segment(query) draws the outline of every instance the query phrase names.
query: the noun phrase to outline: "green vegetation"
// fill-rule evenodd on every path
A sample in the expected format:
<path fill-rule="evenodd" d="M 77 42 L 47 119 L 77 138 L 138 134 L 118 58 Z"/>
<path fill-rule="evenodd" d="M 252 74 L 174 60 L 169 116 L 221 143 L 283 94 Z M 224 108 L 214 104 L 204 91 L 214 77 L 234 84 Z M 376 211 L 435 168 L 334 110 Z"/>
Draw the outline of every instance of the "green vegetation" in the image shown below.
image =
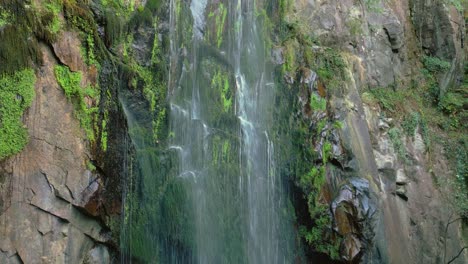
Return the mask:
<path fill-rule="evenodd" d="M 320 152 L 321 159 L 316 164 L 312 166 L 308 172 L 300 176 L 298 185 L 302 190 L 307 201 L 309 216 L 313 224 L 308 227 L 304 225 L 300 226 L 299 231 L 300 234 L 315 251 L 327 254 L 333 259 L 339 259 L 339 250 L 341 239 L 333 233 L 332 228 L 332 222 L 329 205 L 322 200 L 322 189 L 326 181 L 326 174 L 328 167 L 327 165 L 331 156 L 332 144 L 326 140 L 322 145 L 321 154 Z M 320 133 L 316 133 L 315 137 L 320 136 Z M 331 238 L 334 234 L 336 238 Z M 327 135 L 330 131 L 326 131 Z"/>
<path fill-rule="evenodd" d="M 226 18 L 227 14 L 227 9 L 222 2 L 220 2 L 218 10 L 218 15 L 217 13 L 215 21 L 217 29 L 216 30 L 216 44 L 218 48 L 221 46 L 223 38 L 222 38 L 225 25 Z"/>
<path fill-rule="evenodd" d="M 413 137 L 416 131 L 416 129 L 420 123 L 421 119 L 420 114 L 417 112 L 411 112 L 409 115 L 405 116 L 403 120 L 401 125 L 406 135 Z"/>
<path fill-rule="evenodd" d="M 379 13 L 383 12 L 383 10 L 381 6 L 382 0 L 363 0 L 364 4 L 364 5 L 369 11 Z"/>
<path fill-rule="evenodd" d="M 11 16 L 9 12 L 0 7 L 0 27 L 2 27 L 10 23 L 11 23 L 10 18 Z"/>
<path fill-rule="evenodd" d="M 312 93 L 310 99 L 310 105 L 312 110 L 315 111 L 326 111 L 326 108 L 327 100 L 314 93 Z"/>
<path fill-rule="evenodd" d="M 349 29 L 352 36 L 358 36 L 362 34 L 363 32 L 362 26 L 362 22 L 360 18 L 358 17 L 354 18 L 350 18 L 347 22 L 347 26 Z"/>
<path fill-rule="evenodd" d="M 104 116 L 101 123 L 101 137 L 100 142 L 101 148 L 104 152 L 107 151 L 108 146 L 107 141 L 108 143 L 108 136 L 107 125 L 108 115 L 108 111 L 104 111 Z"/>
<path fill-rule="evenodd" d="M 134 61 L 131 62 L 131 69 L 134 74 L 133 80 L 137 86 L 141 86 L 143 94 L 145 98 L 149 104 L 149 108 L 150 112 L 154 114 L 152 121 L 153 135 L 153 141 L 158 142 L 162 133 L 164 132 L 166 117 L 167 119 L 166 110 L 166 104 L 165 100 L 166 96 L 166 84 L 161 81 L 160 76 L 154 74 L 154 72 L 149 68 L 144 67 L 138 64 Z"/>
<path fill-rule="evenodd" d="M 294 137 L 291 147 L 283 155 L 288 156 L 288 161 L 283 166 L 287 168 L 284 173 L 291 176 L 294 180 L 295 184 L 302 192 L 302 199 L 295 200 L 295 206 L 300 208 L 307 207 L 307 213 L 296 209 L 300 237 L 310 246 L 307 251 L 319 252 L 328 255 L 331 259 L 340 260 L 339 249 L 342 239 L 333 229 L 330 206 L 323 196 L 323 187 L 326 182 L 326 176 L 329 171 L 333 170 L 333 166 L 330 162 L 332 158 L 332 145 L 330 141 L 333 130 L 341 127 L 342 123 L 332 119 L 327 116 L 311 120 L 306 114 L 292 117 L 286 113 L 291 113 L 291 109 L 298 112 L 305 111 L 297 100 L 297 95 L 306 91 L 309 95 L 309 105 L 312 112 L 327 112 L 327 90 L 334 90 L 339 91 L 346 79 L 346 65 L 340 51 L 331 48 L 321 47 L 306 25 L 294 16 L 289 16 L 291 9 L 291 0 L 279 1 L 280 22 L 275 30 L 280 32 L 280 41 L 275 45 L 283 47 L 284 64 L 278 67 L 277 72 L 279 86 L 276 107 L 278 109 L 276 115 L 278 120 L 276 128 L 279 134 L 277 141 L 283 141 L 281 146 L 288 146 L 287 141 Z M 299 77 L 304 78 L 310 69 L 318 74 L 319 80 L 314 91 L 310 91 L 310 86 L 298 82 Z M 285 127 L 291 127 L 290 132 L 286 132 Z"/>
<path fill-rule="evenodd" d="M 98 65 L 98 63 L 96 59 L 96 56 L 94 52 L 95 47 L 94 40 L 93 36 L 88 34 L 86 38 L 86 45 L 85 54 L 86 54 L 84 58 L 87 65 Z"/>
<path fill-rule="evenodd" d="M 27 69 L 15 73 L 11 75 L 5 75 L 0 78 L 0 160 L 20 152 L 25 147 L 28 142 L 28 132 L 22 123 L 21 120 L 24 110 L 28 108 L 31 104 L 35 95 L 34 86 L 36 78 L 33 70 Z"/>
<path fill-rule="evenodd" d="M 231 94 L 229 82 L 229 76 L 225 73 L 220 70 L 217 70 L 211 82 L 211 87 L 212 87 L 214 91 L 218 91 L 220 95 L 220 99 L 223 111 L 225 112 L 229 112 L 231 108 L 233 103 L 233 99 Z"/>
<path fill-rule="evenodd" d="M 407 152 L 402 141 L 403 135 L 402 131 L 408 136 L 413 137 L 417 127 L 422 135 L 427 150 L 431 159 L 439 154 L 433 151 L 442 146 L 451 168 L 454 168 L 454 176 L 447 179 L 434 175 L 436 181 L 442 186 L 449 188 L 447 200 L 459 215 L 466 218 L 468 214 L 468 205 L 467 201 L 468 193 L 468 184 L 466 167 L 468 148 L 466 132 L 467 126 L 466 122 L 468 115 L 466 109 L 468 100 L 465 95 L 468 84 L 468 67 L 465 65 L 465 75 L 460 86 L 450 87 L 447 92 L 441 95 L 436 76 L 443 74 L 450 69 L 451 64 L 438 58 L 425 56 L 422 61 L 424 67 L 421 71 L 421 74 L 414 79 L 412 87 L 404 89 L 376 88 L 364 93 L 362 97 L 367 104 L 379 104 L 385 114 L 395 119 L 395 124 L 388 132 L 394 148 L 400 159 L 407 161 Z"/>
<path fill-rule="evenodd" d="M 449 70 L 451 66 L 450 62 L 445 61 L 440 59 L 436 57 L 426 56 L 424 56 L 423 61 L 424 66 L 426 70 L 427 70 L 431 73 L 435 73 L 435 74 L 439 73 L 443 73 L 448 70 Z"/>
<path fill-rule="evenodd" d="M 92 162 L 88 160 L 87 162 L 86 160 L 86 167 L 89 171 L 93 172 L 96 171 L 96 167 Z"/>
<path fill-rule="evenodd" d="M 448 2 L 454 6 L 455 6 L 456 9 L 461 12 L 464 11 L 467 5 L 467 1 L 465 0 L 448 0 L 448 1 Z M 446 2 L 447 0 L 445 0 Z"/>
<path fill-rule="evenodd" d="M 125 17 L 123 18 L 127 19 L 131 16 L 133 11 L 135 11 L 135 0 L 101 0 L 101 5 L 105 7 L 106 8 L 111 9 L 115 12 L 113 16 L 121 17 Z M 147 4 L 152 4 L 155 2 L 159 2 L 159 0 L 151 0 L 147 2 L 149 3 Z"/>
<path fill-rule="evenodd" d="M 98 32 L 98 27 L 91 11 L 80 4 L 69 1 L 64 1 L 63 7 L 63 11 L 67 25 L 78 32 L 83 45 L 82 52 L 82 56 L 87 65 L 91 66 L 94 65 L 98 70 L 100 66 L 99 62 L 108 58 L 109 54 L 103 41 Z M 116 37 L 118 39 L 118 29 L 109 30 L 110 27 L 119 27 L 120 24 L 116 25 L 112 23 L 114 20 L 110 21 L 106 21 L 104 41 L 107 43 L 112 43 Z M 115 16 L 114 14 L 111 16 L 104 16 L 107 18 Z"/>
<path fill-rule="evenodd" d="M 219 48 L 221 47 L 223 40 L 223 35 L 225 31 L 225 26 L 227 15 L 227 7 L 225 7 L 223 2 L 219 2 L 219 5 L 216 7 L 213 6 L 208 15 L 207 20 L 208 29 L 204 36 L 207 41 L 213 43 L 211 44 Z M 236 24 L 234 30 L 238 32 L 240 24 Z"/>
<path fill-rule="evenodd" d="M 284 54 L 283 52 L 284 59 L 283 70 L 283 74 L 287 73 L 294 77 L 299 66 L 300 66 L 296 58 L 299 56 L 295 53 L 300 50 L 300 45 L 297 40 L 298 39 L 292 38 L 294 39 L 287 40 L 283 43 L 284 47 Z"/>
<path fill-rule="evenodd" d="M 45 3 L 45 7 L 51 14 L 52 19 L 49 25 L 47 25 L 47 29 L 53 34 L 58 34 L 62 27 L 59 15 L 62 11 L 62 0 L 50 0 Z"/>
<path fill-rule="evenodd" d="M 80 122 L 81 127 L 83 128 L 86 133 L 87 138 L 92 142 L 95 140 L 95 118 L 98 108 L 90 106 L 90 107 L 86 104 L 85 97 L 88 97 L 92 99 L 97 100 L 97 93 L 94 88 L 90 87 L 83 89 L 80 84 L 82 76 L 81 72 L 71 72 L 67 66 L 63 66 L 57 65 L 54 70 L 57 81 L 64 91 L 67 98 L 73 103 L 75 110 L 75 116 Z"/>
<path fill-rule="evenodd" d="M 161 61 L 159 57 L 161 56 L 161 50 L 158 37 L 156 33 L 153 41 L 153 45 L 151 55 L 151 63 L 154 65 L 156 65 L 160 63 Z M 157 29 L 157 21 L 154 22 L 154 26 L 155 32 Z"/>
<path fill-rule="evenodd" d="M 407 155 L 405 147 L 402 140 L 403 136 L 403 135 L 399 128 L 393 127 L 388 132 L 389 137 L 393 145 L 393 147 L 396 153 L 401 160 L 406 161 L 407 161 Z"/>

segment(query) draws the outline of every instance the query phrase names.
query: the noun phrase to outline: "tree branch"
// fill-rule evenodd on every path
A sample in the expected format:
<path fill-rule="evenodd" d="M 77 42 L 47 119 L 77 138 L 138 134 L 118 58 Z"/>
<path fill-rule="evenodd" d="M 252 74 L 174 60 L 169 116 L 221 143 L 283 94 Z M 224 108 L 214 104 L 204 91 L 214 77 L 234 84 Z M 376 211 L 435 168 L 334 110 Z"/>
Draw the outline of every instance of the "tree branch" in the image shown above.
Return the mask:
<path fill-rule="evenodd" d="M 468 246 L 466 246 L 462 248 L 455 257 L 454 257 L 448 262 L 446 263 L 449 264 L 456 260 L 461 254 L 464 250 L 468 248 Z"/>

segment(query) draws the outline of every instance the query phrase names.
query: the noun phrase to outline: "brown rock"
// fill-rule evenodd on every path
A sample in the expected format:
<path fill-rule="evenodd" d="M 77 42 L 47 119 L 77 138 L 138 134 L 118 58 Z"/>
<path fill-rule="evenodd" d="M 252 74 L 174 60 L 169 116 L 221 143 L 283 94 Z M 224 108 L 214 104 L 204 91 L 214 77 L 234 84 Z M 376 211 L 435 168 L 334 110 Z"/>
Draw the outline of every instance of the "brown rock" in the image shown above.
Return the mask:
<path fill-rule="evenodd" d="M 75 72 L 80 71 L 85 71 L 86 67 L 81 56 L 81 52 L 80 50 L 81 44 L 79 40 L 77 32 L 62 31 L 56 42 L 52 45 L 54 50 L 55 55 L 59 58 L 60 62 L 68 66 L 70 70 Z"/>

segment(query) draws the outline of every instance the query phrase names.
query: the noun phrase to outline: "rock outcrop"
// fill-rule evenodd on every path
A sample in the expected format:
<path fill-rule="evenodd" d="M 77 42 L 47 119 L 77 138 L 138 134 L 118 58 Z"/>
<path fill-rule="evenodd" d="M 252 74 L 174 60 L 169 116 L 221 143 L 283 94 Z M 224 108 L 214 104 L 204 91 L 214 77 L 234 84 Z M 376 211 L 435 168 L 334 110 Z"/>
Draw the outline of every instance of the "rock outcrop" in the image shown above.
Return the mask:
<path fill-rule="evenodd" d="M 339 92 L 333 92 L 330 100 L 331 110 L 344 124 L 340 132 L 340 139 L 353 165 L 350 172 L 335 173 L 328 180 L 327 188 L 333 193 L 332 216 L 337 233 L 346 237 L 341 243 L 341 259 L 347 261 L 360 261 L 364 263 L 443 263 L 445 256 L 455 256 L 464 244 L 460 232 L 462 223 L 455 223 L 445 230 L 453 211 L 446 205 L 440 189 L 435 186 L 433 175 L 449 177 L 446 159 L 441 153 L 436 153 L 436 161 L 430 159 L 418 129 L 413 137 L 401 138 L 410 163 L 403 161 L 393 146 L 388 134 L 392 120 L 384 117 L 384 111 L 377 106 L 362 102 L 362 93 L 372 87 L 393 87 L 404 90 L 417 70 L 423 55 L 437 56 L 451 61 L 451 68 L 439 81 L 442 93 L 461 76 L 464 59 L 464 18 L 453 6 L 437 1 L 349 1 L 297 1 L 293 8 L 296 15 L 288 18 L 304 21 L 309 26 L 310 34 L 316 36 L 322 45 L 345 51 L 346 69 L 350 78 Z M 369 183 L 370 196 L 359 197 L 354 185 L 347 181 L 354 172 Z M 364 200 L 376 203 L 377 211 L 362 218 Z M 372 227 L 370 232 L 357 228 L 367 221 Z M 468 256 L 463 254 L 452 263 L 465 263 Z M 371 2 L 375 6 L 367 6 Z"/>
<path fill-rule="evenodd" d="M 24 116 L 24 122 L 29 129 L 30 141 L 26 148 L 19 154 L 1 163 L 1 192 L 0 233 L 2 238 L 0 244 L 0 263 L 82 263 L 88 254 L 95 255 L 94 251 L 100 249 L 100 254 L 109 255 L 106 248 L 101 246 L 109 241 L 108 231 L 95 219 L 86 212 L 85 207 L 101 184 L 99 175 L 87 169 L 86 164 L 90 156 L 89 148 L 85 140 L 80 126 L 73 113 L 73 107 L 67 100 L 54 75 L 54 67 L 57 63 L 50 49 L 42 46 L 44 64 L 38 69 L 36 86 L 36 97 L 31 107 Z"/>

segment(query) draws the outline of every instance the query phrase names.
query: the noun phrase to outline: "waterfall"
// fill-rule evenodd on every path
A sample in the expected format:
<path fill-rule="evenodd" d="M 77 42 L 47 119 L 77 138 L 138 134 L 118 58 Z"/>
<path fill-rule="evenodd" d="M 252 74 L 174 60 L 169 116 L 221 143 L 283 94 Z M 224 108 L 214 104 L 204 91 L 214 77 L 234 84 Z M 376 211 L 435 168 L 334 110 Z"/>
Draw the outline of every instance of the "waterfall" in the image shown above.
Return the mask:
<path fill-rule="evenodd" d="M 257 18 L 257 0 L 220 1 L 208 0 L 193 0 L 189 3 L 177 0 L 170 0 L 170 11 L 170 60 L 168 83 L 169 119 L 167 144 L 161 148 L 145 141 L 146 130 L 144 113 L 134 113 L 138 106 L 129 98 L 122 100 L 128 120 L 131 138 L 136 148 L 137 180 L 131 199 L 133 206 L 138 208 L 126 223 L 133 225 L 133 234 L 126 232 L 130 254 L 146 262 L 177 263 L 292 263 L 297 252 L 295 245 L 296 235 L 291 221 L 292 215 L 284 182 L 277 173 L 275 145 L 271 129 L 275 92 L 272 67 L 268 66 L 264 40 Z"/>

